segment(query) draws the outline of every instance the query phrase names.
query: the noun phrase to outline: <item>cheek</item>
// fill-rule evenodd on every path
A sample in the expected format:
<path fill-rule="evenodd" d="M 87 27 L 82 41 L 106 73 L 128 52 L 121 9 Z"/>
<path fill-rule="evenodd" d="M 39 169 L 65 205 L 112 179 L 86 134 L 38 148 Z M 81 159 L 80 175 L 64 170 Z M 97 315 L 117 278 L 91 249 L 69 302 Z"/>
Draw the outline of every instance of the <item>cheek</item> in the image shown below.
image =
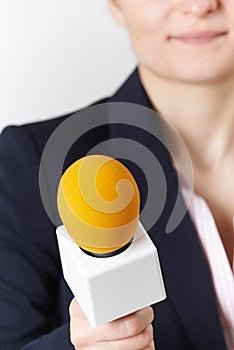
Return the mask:
<path fill-rule="evenodd" d="M 131 43 L 134 50 L 138 59 L 142 62 L 142 60 L 150 59 L 156 55 L 160 50 L 160 48 L 165 40 L 165 36 L 166 37 L 164 21 L 161 16 L 149 15 L 145 17 L 134 18 L 134 21 L 128 23 L 128 30 L 130 38 Z"/>
<path fill-rule="evenodd" d="M 165 45 L 171 14 L 172 16 L 172 8 L 171 1 L 167 0 L 125 0 L 124 5 L 124 9 L 126 24 L 133 49 L 135 52 L 138 59 L 141 63 L 154 60 L 154 58 L 161 55 L 163 45 Z"/>
<path fill-rule="evenodd" d="M 163 70 L 168 57 L 167 53 L 167 49 L 166 34 L 163 33 L 161 24 L 159 22 L 156 26 L 154 22 L 151 26 L 148 22 L 148 24 L 143 26 L 139 26 L 130 32 L 129 31 L 132 46 L 137 58 L 139 63 L 158 73 Z"/>

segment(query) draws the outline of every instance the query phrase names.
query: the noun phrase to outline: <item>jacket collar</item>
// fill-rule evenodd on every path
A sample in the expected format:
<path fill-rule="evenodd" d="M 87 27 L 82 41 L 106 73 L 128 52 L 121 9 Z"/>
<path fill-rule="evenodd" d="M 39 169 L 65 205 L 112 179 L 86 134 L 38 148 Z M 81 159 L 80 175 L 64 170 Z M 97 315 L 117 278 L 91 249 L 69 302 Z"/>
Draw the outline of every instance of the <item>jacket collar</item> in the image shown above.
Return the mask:
<path fill-rule="evenodd" d="M 167 295 L 170 300 L 173 304 L 190 339 L 196 349 L 226 350 L 226 348 L 217 310 L 215 294 L 208 265 L 195 229 L 188 211 L 178 227 L 170 234 L 165 234 L 165 224 L 171 214 L 172 206 L 177 196 L 177 189 L 178 187 L 177 178 L 172 166 L 168 153 L 162 150 L 162 155 L 167 182 L 168 190 L 166 205 L 161 217 L 152 229 L 148 232 L 158 249 Z M 124 102 L 138 104 L 153 109 L 152 105 L 139 78 L 138 70 L 136 69 L 118 91 L 110 98 L 108 102 Z M 181 206 L 185 205 L 179 192 L 180 204 Z"/>

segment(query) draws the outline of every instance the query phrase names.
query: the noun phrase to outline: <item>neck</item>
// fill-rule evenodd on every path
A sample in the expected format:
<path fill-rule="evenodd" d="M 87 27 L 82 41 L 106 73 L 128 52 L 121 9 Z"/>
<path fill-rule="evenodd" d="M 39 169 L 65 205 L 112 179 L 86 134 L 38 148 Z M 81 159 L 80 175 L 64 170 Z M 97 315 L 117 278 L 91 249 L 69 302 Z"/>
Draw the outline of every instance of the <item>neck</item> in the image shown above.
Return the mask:
<path fill-rule="evenodd" d="M 180 134 L 184 141 L 188 149 L 193 165 L 202 170 L 211 171 L 218 168 L 225 159 L 234 153 L 234 88 L 234 78 L 216 84 L 202 85 L 185 84 L 177 81 L 173 81 L 157 76 L 143 66 L 139 66 L 139 72 L 141 80 L 154 108 L 174 126 Z"/>

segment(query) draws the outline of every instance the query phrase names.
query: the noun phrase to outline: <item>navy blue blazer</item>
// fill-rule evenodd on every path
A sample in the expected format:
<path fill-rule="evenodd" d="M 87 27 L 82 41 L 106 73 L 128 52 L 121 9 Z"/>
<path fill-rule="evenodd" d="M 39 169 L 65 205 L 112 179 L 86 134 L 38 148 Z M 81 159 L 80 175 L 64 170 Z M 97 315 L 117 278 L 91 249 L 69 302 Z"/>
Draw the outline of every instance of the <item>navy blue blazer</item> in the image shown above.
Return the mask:
<path fill-rule="evenodd" d="M 69 338 L 69 320 L 68 307 L 73 296 L 63 278 L 54 226 L 49 219 L 43 207 L 39 191 L 39 164 L 42 152 L 47 140 L 56 127 L 70 115 L 41 122 L 24 125 L 19 127 L 11 126 L 5 129 L 0 136 L 0 350 L 74 350 Z M 188 212 L 173 234 L 164 234 L 166 219 L 170 214 L 177 187 L 176 183 L 177 179 L 167 154 L 162 151 L 160 155 L 166 171 L 169 186 L 167 202 L 164 213 L 149 233 L 158 249 L 168 299 L 153 306 L 156 315 L 153 323 L 157 350 L 226 350 L 220 322 L 209 268 L 191 219 Z M 145 92 L 136 69 L 122 86 L 112 97 L 98 102 L 129 102 L 153 108 Z M 71 163 L 88 152 L 90 146 L 85 142 L 70 150 L 67 164 Z M 103 130 L 92 139 L 94 144 L 99 142 L 108 130 Z M 120 136 L 124 130 L 118 129 L 115 134 Z M 140 178 L 138 184 L 141 188 Z"/>

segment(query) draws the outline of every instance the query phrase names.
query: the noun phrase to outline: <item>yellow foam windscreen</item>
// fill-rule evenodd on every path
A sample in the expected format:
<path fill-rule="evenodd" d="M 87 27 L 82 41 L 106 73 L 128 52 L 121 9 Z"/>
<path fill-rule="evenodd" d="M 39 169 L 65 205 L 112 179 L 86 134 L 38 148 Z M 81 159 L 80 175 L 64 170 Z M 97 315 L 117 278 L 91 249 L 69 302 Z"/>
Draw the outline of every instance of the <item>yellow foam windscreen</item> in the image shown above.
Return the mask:
<path fill-rule="evenodd" d="M 82 248 L 93 253 L 103 254 L 115 251 L 128 243 L 135 233 L 138 223 L 140 207 L 140 196 L 138 188 L 134 178 L 127 168 L 120 162 L 113 158 L 101 155 L 91 155 L 80 159 L 74 163 L 66 170 L 61 179 L 59 185 L 57 198 L 58 210 L 62 221 L 72 239 Z"/>

